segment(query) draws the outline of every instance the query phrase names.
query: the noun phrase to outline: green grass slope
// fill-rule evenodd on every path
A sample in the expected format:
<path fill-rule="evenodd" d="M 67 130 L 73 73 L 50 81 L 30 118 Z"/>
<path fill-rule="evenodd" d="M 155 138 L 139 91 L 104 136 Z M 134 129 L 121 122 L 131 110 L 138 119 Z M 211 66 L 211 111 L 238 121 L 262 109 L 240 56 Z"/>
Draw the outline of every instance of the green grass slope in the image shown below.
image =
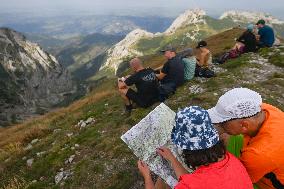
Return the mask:
<path fill-rule="evenodd" d="M 116 90 L 116 79 L 102 79 L 90 94 L 66 108 L 60 109 L 22 124 L 0 130 L 0 188 L 6 189 L 15 188 L 71 188 L 126 189 L 138 189 L 143 188 L 143 182 L 136 167 L 137 158 L 133 154 L 121 140 L 120 136 L 137 123 L 155 107 L 158 103 L 147 109 L 135 109 L 129 118 L 123 115 L 123 104 Z M 165 103 L 174 110 L 190 105 L 199 105 L 207 109 L 215 104 L 219 96 L 229 89 L 236 87 L 248 87 L 259 92 L 263 97 L 265 102 L 275 105 L 284 110 L 284 100 L 283 96 L 284 86 L 284 69 L 282 64 L 284 48 L 279 46 L 278 48 L 264 49 L 258 54 L 247 54 L 237 59 L 232 60 L 223 65 L 214 67 L 218 77 L 208 79 L 196 78 L 186 83 L 177 90 L 176 94 L 168 99 Z M 217 35 L 207 40 L 215 55 L 234 43 L 232 37 L 236 35 L 236 31 L 232 30 Z M 165 61 L 160 55 L 142 57 L 148 66 L 157 67 Z M 82 130 L 75 126 L 80 120 L 85 120 L 91 116 L 97 121 Z M 65 180 L 55 185 L 55 175 L 62 170 L 72 173 Z M 34 139 L 39 139 L 31 149 L 23 150 Z M 28 168 L 26 160 L 34 158 L 33 164 Z M 76 155 L 71 163 L 65 163 L 72 155 Z"/>

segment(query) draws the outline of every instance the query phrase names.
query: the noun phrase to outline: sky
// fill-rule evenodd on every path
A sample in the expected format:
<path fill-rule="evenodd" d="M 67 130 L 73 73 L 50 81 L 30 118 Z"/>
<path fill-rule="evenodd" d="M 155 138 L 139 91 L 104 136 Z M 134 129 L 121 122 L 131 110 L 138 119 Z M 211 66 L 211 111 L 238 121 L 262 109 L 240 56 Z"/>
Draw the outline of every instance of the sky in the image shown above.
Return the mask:
<path fill-rule="evenodd" d="M 258 11 L 267 12 L 271 14 L 284 19 L 284 0 L 0 0 L 0 11 L 12 13 L 15 12 L 36 12 L 40 14 L 50 13 L 52 11 L 58 14 L 68 12 L 91 12 L 95 14 L 140 14 L 153 13 L 157 15 L 161 14 L 162 15 L 174 16 L 179 14 L 186 9 L 197 8 L 205 9 L 210 15 L 217 15 L 227 10 L 235 9 L 240 10 Z M 161 8 L 158 12 L 156 8 Z"/>

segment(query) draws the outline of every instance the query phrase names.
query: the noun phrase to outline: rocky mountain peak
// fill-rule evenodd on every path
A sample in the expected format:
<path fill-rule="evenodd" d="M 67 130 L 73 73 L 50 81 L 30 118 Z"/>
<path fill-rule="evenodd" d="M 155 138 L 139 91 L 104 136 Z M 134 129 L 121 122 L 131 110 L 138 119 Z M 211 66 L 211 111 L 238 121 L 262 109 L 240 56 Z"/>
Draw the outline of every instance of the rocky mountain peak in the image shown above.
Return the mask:
<path fill-rule="evenodd" d="M 235 22 L 255 22 L 260 19 L 264 19 L 268 24 L 284 24 L 284 21 L 282 21 L 276 18 L 269 14 L 261 12 L 256 12 L 242 11 L 233 10 L 223 13 L 220 17 L 220 19 L 230 18 L 231 19 Z"/>
<path fill-rule="evenodd" d="M 12 40 L 12 38 L 17 41 L 21 41 L 25 40 L 25 36 L 20 33 L 17 32 L 8 28 L 0 28 L 0 37 L 1 41 L 5 40 L 9 41 L 10 44 L 12 44 L 11 38 Z"/>
<path fill-rule="evenodd" d="M 186 11 L 178 17 L 175 20 L 172 24 L 164 33 L 166 34 L 170 34 L 174 33 L 177 29 L 191 24 L 204 23 L 205 23 L 205 21 L 204 17 L 206 14 L 206 12 L 204 10 L 200 9 L 195 9 L 191 10 L 188 10 Z"/>
<path fill-rule="evenodd" d="M 69 74 L 58 62 L 55 57 L 43 51 L 40 46 L 27 40 L 22 34 L 7 28 L 0 29 L 0 110 L 0 124 L 8 123 L 13 120 L 19 120 L 24 117 L 42 112 L 42 110 L 47 110 L 51 107 L 64 100 L 65 96 L 75 90 L 72 79 Z"/>
<path fill-rule="evenodd" d="M 107 67 L 110 68 L 116 72 L 120 63 L 121 63 L 123 59 L 128 57 L 131 56 L 139 56 L 143 55 L 142 53 L 137 51 L 132 48 L 140 39 L 145 38 L 150 38 L 154 37 L 154 34 L 141 29 L 136 29 L 131 32 L 121 41 L 108 50 L 107 53 L 108 54 L 107 59 L 103 66 L 100 68 L 102 69 Z"/>

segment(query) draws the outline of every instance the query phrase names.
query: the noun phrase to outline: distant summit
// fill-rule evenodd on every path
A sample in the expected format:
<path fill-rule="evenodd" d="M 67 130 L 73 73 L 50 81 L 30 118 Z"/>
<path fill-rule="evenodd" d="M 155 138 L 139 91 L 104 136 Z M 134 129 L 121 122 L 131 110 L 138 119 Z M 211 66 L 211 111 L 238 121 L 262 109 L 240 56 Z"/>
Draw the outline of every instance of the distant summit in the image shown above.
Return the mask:
<path fill-rule="evenodd" d="M 284 24 L 284 21 L 282 21 L 276 18 L 269 14 L 261 12 L 257 12 L 241 11 L 232 10 L 224 13 L 220 16 L 220 19 L 227 19 L 225 18 L 231 19 L 235 22 L 239 22 L 248 23 L 254 22 L 253 23 L 260 19 L 264 19 L 268 24 Z"/>
<path fill-rule="evenodd" d="M 133 48 L 132 48 L 140 39 L 145 38 L 150 38 L 154 37 L 154 34 L 141 29 L 136 29 L 131 32 L 121 41 L 115 45 L 107 51 L 107 57 L 106 61 L 101 68 L 102 69 L 107 67 L 108 68 L 112 69 L 116 73 L 117 70 L 120 62 L 124 59 L 130 56 L 142 56 L 143 54 Z"/>
<path fill-rule="evenodd" d="M 198 24 L 202 23 L 205 24 L 206 22 L 204 18 L 205 18 L 206 13 L 204 10 L 200 9 L 196 9 L 192 10 L 188 10 L 184 12 L 184 13 L 177 17 L 170 27 L 163 33 L 166 34 L 172 34 L 178 29 L 182 27 L 187 26 L 191 24 Z"/>

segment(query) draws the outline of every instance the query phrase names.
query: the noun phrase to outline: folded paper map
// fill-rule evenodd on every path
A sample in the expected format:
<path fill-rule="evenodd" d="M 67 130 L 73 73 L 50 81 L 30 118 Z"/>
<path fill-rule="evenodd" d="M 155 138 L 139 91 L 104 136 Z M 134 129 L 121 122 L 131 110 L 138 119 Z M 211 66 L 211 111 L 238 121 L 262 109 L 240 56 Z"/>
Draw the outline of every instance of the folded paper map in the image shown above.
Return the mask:
<path fill-rule="evenodd" d="M 124 134 L 121 138 L 128 146 L 134 153 L 137 157 L 145 162 L 149 166 L 150 170 L 163 179 L 169 186 L 173 188 L 178 182 L 175 174 L 171 166 L 167 161 L 157 154 L 156 150 L 160 147 L 164 146 L 168 147 L 181 163 L 182 159 L 180 153 L 176 146 L 171 142 L 171 135 L 172 129 L 175 123 L 175 112 L 170 109 L 169 107 L 162 103 L 158 106 L 137 124 Z"/>

